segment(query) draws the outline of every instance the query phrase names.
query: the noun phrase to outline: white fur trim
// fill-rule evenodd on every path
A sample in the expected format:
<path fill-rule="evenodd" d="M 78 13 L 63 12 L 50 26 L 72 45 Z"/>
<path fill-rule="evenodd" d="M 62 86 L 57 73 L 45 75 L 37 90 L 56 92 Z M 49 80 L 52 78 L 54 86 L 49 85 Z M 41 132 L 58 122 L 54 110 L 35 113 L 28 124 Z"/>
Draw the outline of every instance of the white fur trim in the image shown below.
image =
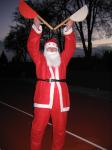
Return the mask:
<path fill-rule="evenodd" d="M 60 98 L 60 102 L 61 112 L 69 111 L 70 107 L 65 107 L 63 106 L 63 102 L 62 89 L 60 83 L 61 82 L 56 82 L 59 92 Z M 57 78 L 59 81 L 59 70 L 57 66 L 55 69 L 56 80 Z"/>
<path fill-rule="evenodd" d="M 50 92 L 50 107 L 51 109 L 53 104 L 54 92 L 55 82 L 51 82 L 50 85 L 51 83 Z M 54 79 L 55 78 L 54 75 L 53 71 L 51 67 L 49 67 L 49 68 L 51 75 L 51 79 Z"/>
<path fill-rule="evenodd" d="M 43 108 L 45 108 L 52 109 L 54 96 L 54 89 L 56 83 L 57 86 L 59 91 L 60 101 L 60 106 L 61 112 L 64 112 L 69 111 L 70 107 L 64 107 L 63 104 L 63 99 L 61 86 L 59 82 L 51 82 L 50 85 L 51 83 L 50 90 L 50 102 L 47 106 L 47 104 L 42 104 L 34 103 L 34 107 Z M 49 70 L 51 74 L 51 78 L 54 79 L 58 79 L 59 81 L 59 71 L 58 67 L 55 67 L 55 75 L 52 68 L 53 67 L 49 67 Z"/>
<path fill-rule="evenodd" d="M 63 30 L 63 34 L 66 35 L 68 35 L 73 32 L 73 29 L 71 28 L 67 31 L 65 30 L 67 30 L 66 26 Z"/>
<path fill-rule="evenodd" d="M 40 24 L 39 29 L 39 31 L 37 28 L 34 23 L 32 26 L 33 30 L 34 29 L 37 34 L 43 33 L 42 32 L 42 26 Z"/>
<path fill-rule="evenodd" d="M 39 108 L 45 108 L 52 109 L 51 105 L 49 104 L 42 104 L 34 103 L 34 105 L 32 106 Z M 66 107 L 62 109 L 61 112 L 65 112 L 70 110 L 70 107 Z"/>
<path fill-rule="evenodd" d="M 34 103 L 34 107 L 41 108 L 50 108 L 50 105 L 44 104 Z"/>
<path fill-rule="evenodd" d="M 54 90 L 55 82 L 50 82 L 51 86 L 50 84 L 50 103 L 48 104 L 44 104 L 34 103 L 34 107 L 41 108 L 47 108 L 52 109 L 53 102 L 54 94 Z M 54 79 L 54 75 L 53 71 L 51 67 L 49 67 L 49 70 L 51 74 L 51 79 Z"/>
<path fill-rule="evenodd" d="M 62 111 L 60 112 L 65 112 L 70 110 L 70 107 L 63 107 Z"/>

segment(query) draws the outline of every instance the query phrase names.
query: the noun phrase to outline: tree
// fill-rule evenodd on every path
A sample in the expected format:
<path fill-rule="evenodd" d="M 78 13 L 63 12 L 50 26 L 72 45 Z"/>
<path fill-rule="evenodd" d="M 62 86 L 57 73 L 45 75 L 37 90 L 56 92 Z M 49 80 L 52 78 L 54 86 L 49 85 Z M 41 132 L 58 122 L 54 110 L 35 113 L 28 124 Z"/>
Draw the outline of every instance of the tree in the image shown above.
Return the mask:
<path fill-rule="evenodd" d="M 108 15 L 108 16 L 112 13 L 109 8 L 110 8 L 109 5 L 112 5 L 110 0 L 107 1 L 105 0 L 104 1 L 100 0 L 72 0 L 71 2 L 74 4 L 74 8 L 79 8 L 83 6 L 85 4 L 89 5 L 88 6 L 88 8 L 89 12 L 87 17 L 85 21 L 84 22 L 76 23 L 76 27 L 80 35 L 81 40 L 82 42 L 85 55 L 87 58 L 91 58 L 90 57 L 92 53 L 92 40 L 93 32 L 95 27 L 100 26 L 100 30 L 101 30 L 101 26 L 105 25 L 103 24 L 102 24 L 104 21 L 106 26 L 107 25 L 109 25 L 107 21 L 105 22 L 105 15 L 109 14 Z M 105 30 L 110 28 L 105 28 L 104 30 L 107 31 Z M 110 17 L 108 17 L 108 20 L 109 20 Z M 86 37 L 86 33 L 87 31 L 87 35 Z M 108 32 L 112 30 L 110 30 L 107 32 L 110 33 Z M 108 7 L 108 12 L 107 10 Z M 87 45 L 86 43 L 87 40 Z"/>
<path fill-rule="evenodd" d="M 8 63 L 8 61 L 7 57 L 4 52 L 5 51 L 3 51 L 0 57 L 0 63 L 3 64 L 3 65 Z"/>
<path fill-rule="evenodd" d="M 48 22 L 53 26 L 54 26 L 58 24 L 66 18 L 75 12 L 75 10 L 79 9 L 80 8 L 85 4 L 87 4 L 88 5 L 89 13 L 85 21 L 79 23 L 75 23 L 76 27 L 81 39 L 85 55 L 85 57 L 90 58 L 90 57 L 92 53 L 92 39 L 95 26 L 98 31 L 100 26 L 104 27 L 105 25 L 105 29 L 111 36 L 112 30 L 111 33 L 108 26 L 106 29 L 106 23 L 109 27 L 109 23 L 106 21 L 105 23 L 105 19 L 109 20 L 111 16 L 112 12 L 112 11 L 109 6 L 112 5 L 110 0 L 106 1 L 106 0 L 65 0 L 61 0 L 54 1 L 56 0 L 51 0 L 35 1 L 32 5 L 31 1 L 27 1 L 27 3 L 36 10 L 39 14 L 41 16 Z M 19 13 L 17 9 L 14 14 L 14 20 L 16 23 L 16 25 L 12 27 L 8 35 L 5 40 L 5 47 L 8 48 L 15 50 L 17 57 L 18 58 L 22 56 L 24 61 L 26 61 L 26 55 L 27 51 L 26 44 L 30 29 L 32 24 L 32 20 L 27 20 L 22 17 Z M 44 25 L 43 26 L 43 31 L 41 43 L 41 49 L 43 49 L 44 42 L 47 38 L 51 38 L 53 36 L 57 37 L 60 48 L 62 51 L 63 47 L 64 39 L 62 35 L 61 28 L 60 28 L 55 32 L 54 32 L 49 29 Z M 107 13 L 107 9 L 108 7 L 108 11 Z"/>
<path fill-rule="evenodd" d="M 20 15 L 18 12 L 18 10 L 16 10 L 14 14 L 14 21 L 16 22 L 16 26 L 11 26 L 11 29 L 8 35 L 8 37 L 7 35 L 4 42 L 5 44 L 5 48 L 11 50 L 13 50 L 15 53 L 18 59 L 18 61 L 21 60 L 26 61 L 26 42 L 28 37 L 28 33 L 30 29 L 31 25 L 31 21 L 30 20 L 26 20 L 21 16 Z"/>
<path fill-rule="evenodd" d="M 57 1 L 53 0 L 43 0 L 41 4 L 37 4 L 39 3 L 37 2 L 33 5 L 35 6 L 34 8 L 40 15 L 41 16 L 50 24 L 54 27 L 62 21 L 68 16 L 72 13 L 70 11 L 67 7 L 68 3 L 70 0 L 60 0 L 62 1 L 58 0 Z M 62 51 L 63 47 L 63 42 L 64 40 L 62 34 L 61 29 L 60 29 L 55 32 L 50 30 L 45 26 L 43 26 L 44 28 L 43 39 L 46 40 L 46 38 L 56 37 L 60 48 L 60 51 Z"/>
<path fill-rule="evenodd" d="M 15 26 L 11 26 L 9 34 L 6 37 L 4 41 L 5 48 L 11 50 L 13 50 L 15 52 L 17 60 L 19 61 L 23 60 L 25 63 L 27 54 L 27 49 L 26 44 L 27 46 L 27 41 L 30 29 L 31 29 L 32 23 L 33 20 L 28 20 L 21 16 L 17 8 L 13 14 L 13 19 L 14 17 L 13 21 L 17 24 Z M 28 1 L 28 4 L 35 9 L 38 10 L 41 15 L 44 16 L 46 15 L 46 12 L 50 15 L 48 11 L 49 6 L 50 7 L 47 2 L 43 5 L 46 7 L 41 7 L 43 6 L 39 3 L 35 2 L 34 6 L 31 2 L 32 1 Z M 51 33 L 49 32 L 51 32 L 44 24 L 43 26 L 43 31 L 44 31 L 43 35 L 43 39 L 45 39 L 46 39 L 46 35 L 50 37 L 51 37 Z M 41 44 L 41 48 L 42 46 L 44 44 Z M 43 43 L 43 40 L 42 41 L 41 43 Z M 49 18 L 50 17 L 46 18 L 49 19 Z"/>
<path fill-rule="evenodd" d="M 111 0 L 105 1 L 107 0 L 102 0 L 104 1 L 99 1 L 99 7 L 98 16 L 96 22 L 96 27 L 97 31 L 101 30 L 100 28 L 102 27 L 102 31 L 103 29 L 104 30 L 106 34 L 105 33 L 106 37 L 111 37 L 112 35 L 112 11 L 111 7 L 112 9 L 112 4 Z"/>
<path fill-rule="evenodd" d="M 56 25 L 58 24 L 72 14 L 78 9 L 79 9 L 85 4 L 87 4 L 89 12 L 87 17 L 85 21 L 79 23 L 75 23 L 76 27 L 77 30 L 80 36 L 82 43 L 85 55 L 85 57 L 90 58 L 92 54 L 92 42 L 94 29 L 99 30 L 100 30 L 101 33 L 101 26 L 107 35 L 108 32 L 108 36 L 111 36 L 112 34 L 111 26 L 110 25 L 112 22 L 110 23 L 110 19 L 112 15 L 112 10 L 110 6 L 112 6 L 111 0 L 106 1 L 106 0 L 67 0 L 56 0 L 58 1 L 52 0 L 50 1 L 51 3 L 49 8 L 49 0 L 44 0 L 43 3 L 43 9 L 45 6 L 45 2 L 47 3 L 46 8 L 49 9 L 50 12 L 48 16 L 51 16 L 48 18 L 54 18 L 51 20 L 47 20 L 48 22 L 51 21 L 52 24 Z M 58 39 L 61 49 L 63 49 L 63 39 L 64 41 L 62 34 L 61 29 L 60 29 L 55 33 Z M 48 17 L 44 18 L 47 19 L 47 18 Z"/>

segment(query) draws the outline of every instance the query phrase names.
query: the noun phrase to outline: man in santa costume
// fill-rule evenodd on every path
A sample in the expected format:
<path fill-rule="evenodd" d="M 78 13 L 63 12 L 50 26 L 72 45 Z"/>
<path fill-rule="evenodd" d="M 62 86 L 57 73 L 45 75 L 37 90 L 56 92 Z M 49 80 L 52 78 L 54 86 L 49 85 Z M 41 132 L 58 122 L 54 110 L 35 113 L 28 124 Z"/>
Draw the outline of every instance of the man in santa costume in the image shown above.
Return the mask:
<path fill-rule="evenodd" d="M 67 66 L 73 54 L 76 47 L 76 45 L 74 33 L 72 29 L 73 22 L 72 21 L 68 21 L 65 28 L 63 29 L 63 33 L 65 37 L 65 43 L 64 50 L 60 53 L 59 54 L 59 49 L 55 39 L 50 39 L 45 43 L 44 47 L 44 51 L 43 53 L 39 50 L 41 34 L 42 34 L 42 27 L 40 24 L 39 20 L 35 17 L 34 22 L 28 39 L 28 43 L 27 45 L 29 54 L 34 62 L 36 67 L 36 75 L 38 79 L 36 86 L 34 97 L 34 119 L 32 123 L 31 136 L 31 150 L 39 150 L 41 149 L 41 145 L 44 132 L 49 120 L 49 119 L 51 115 L 53 127 L 53 135 L 52 150 L 62 150 L 64 145 L 65 134 L 67 118 L 67 112 L 68 112 L 70 108 L 70 104 L 68 88 L 66 82 L 66 72 Z"/>

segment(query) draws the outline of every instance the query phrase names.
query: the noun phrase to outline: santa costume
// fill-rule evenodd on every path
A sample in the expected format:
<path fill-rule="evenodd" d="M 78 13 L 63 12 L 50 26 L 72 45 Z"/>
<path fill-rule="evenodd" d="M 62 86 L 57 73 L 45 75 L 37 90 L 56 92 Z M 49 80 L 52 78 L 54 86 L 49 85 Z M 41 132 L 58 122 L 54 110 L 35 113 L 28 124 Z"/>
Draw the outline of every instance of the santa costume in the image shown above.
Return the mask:
<path fill-rule="evenodd" d="M 38 80 L 37 80 L 34 97 L 34 119 L 32 123 L 31 136 L 31 150 L 39 150 L 41 149 L 41 145 L 44 132 L 49 120 L 49 119 L 51 115 L 53 127 L 53 135 L 52 150 L 62 150 L 63 148 L 64 143 L 66 126 L 67 118 L 67 112 L 69 111 L 70 107 L 70 102 L 68 88 L 66 82 L 66 69 L 70 59 L 74 53 L 74 51 L 76 47 L 75 37 L 71 27 L 67 32 L 65 27 L 64 29 L 65 43 L 64 50 L 60 53 L 59 54 L 58 47 L 58 46 L 55 40 L 56 39 L 51 39 L 46 42 L 44 47 L 44 51 L 43 53 L 39 50 L 40 44 L 40 40 L 42 31 L 42 27 L 40 25 L 40 29 L 37 29 L 35 25 L 33 24 L 28 40 L 28 45 L 27 43 L 28 51 L 36 67 L 36 75 Z M 47 52 L 47 48 L 49 48 L 50 47 L 54 47 L 58 50 L 55 52 Z"/>

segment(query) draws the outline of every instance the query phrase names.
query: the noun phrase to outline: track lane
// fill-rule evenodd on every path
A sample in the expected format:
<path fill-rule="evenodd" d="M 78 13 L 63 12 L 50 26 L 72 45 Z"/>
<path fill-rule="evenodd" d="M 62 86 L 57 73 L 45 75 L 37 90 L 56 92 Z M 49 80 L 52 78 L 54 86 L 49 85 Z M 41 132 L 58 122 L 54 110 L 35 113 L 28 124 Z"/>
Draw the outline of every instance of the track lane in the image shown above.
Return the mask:
<path fill-rule="evenodd" d="M 82 141 L 86 143 L 89 144 L 86 149 L 88 149 L 90 145 L 101 150 L 107 150 L 107 149 L 99 145 L 84 138 L 71 132 L 66 130 L 66 133 L 70 136 L 72 136 L 72 138 L 76 138 L 82 142 Z M 33 115 L 20 109 L 10 105 L 2 101 L 0 101 L 0 105 L 1 103 L 2 105 L 7 107 L 17 112 L 18 114 L 18 112 L 27 116 L 30 118 L 33 118 Z M 53 124 L 49 123 L 47 124 L 51 126 Z M 83 144 L 83 149 L 84 147 L 84 143 Z M 73 146 L 71 143 L 72 147 L 73 147 Z M 78 150 L 80 149 L 78 148 L 77 148 Z M 48 139 L 47 137 L 46 139 Z M 31 128 L 31 125 L 30 126 Z"/>
<path fill-rule="evenodd" d="M 88 139 L 94 143 L 97 143 L 98 145 L 102 145 L 102 147 L 106 147 L 108 150 L 112 149 L 111 140 L 112 122 L 110 118 L 111 118 L 112 114 L 112 103 L 108 101 L 104 101 L 101 99 L 89 96 L 82 94 L 72 92 L 71 94 L 70 92 L 71 100 L 71 109 L 69 113 L 68 124 L 67 130 L 71 131 L 77 135 L 81 135 L 79 136 L 86 138 L 84 139 Z M 31 84 L 22 81 L 12 80 L 8 80 L 5 82 L 1 82 L 0 87 L 0 99 L 7 103 L 20 109 L 30 113 L 31 114 L 33 114 L 33 110 L 32 103 L 34 89 L 35 85 L 30 83 Z M 74 148 L 78 142 L 80 146 L 77 150 L 82 150 L 84 149 L 82 148 L 80 149 L 81 145 L 83 145 L 84 144 L 80 144 L 81 141 L 77 139 L 78 140 L 71 139 L 71 136 L 67 137 L 69 140 L 70 138 L 69 143 L 67 139 L 67 141 L 70 148 L 74 150 Z M 93 147 L 91 147 L 88 149 L 92 150 L 93 149 L 98 150 Z M 0 107 L 0 117 L 2 113 L 1 114 L 2 109 Z M 10 121 L 8 116 L 5 118 L 9 120 L 7 121 Z M 67 147 L 65 145 L 65 150 L 66 150 Z M 87 146 L 84 150 L 87 150 Z M 12 120 L 14 120 L 13 118 L 12 116 Z M 0 122 L 2 122 L 1 118 Z M 47 131 L 50 132 L 50 130 Z M 15 125 L 16 127 L 16 122 Z"/>

